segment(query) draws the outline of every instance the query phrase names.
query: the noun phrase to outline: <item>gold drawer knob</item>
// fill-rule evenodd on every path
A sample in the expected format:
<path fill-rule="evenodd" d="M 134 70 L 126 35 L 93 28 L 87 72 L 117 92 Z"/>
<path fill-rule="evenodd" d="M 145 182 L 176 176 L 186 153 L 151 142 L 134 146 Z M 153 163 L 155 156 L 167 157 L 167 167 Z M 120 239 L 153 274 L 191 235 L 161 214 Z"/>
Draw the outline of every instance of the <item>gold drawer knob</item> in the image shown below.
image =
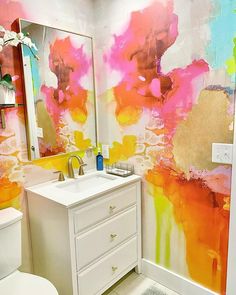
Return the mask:
<path fill-rule="evenodd" d="M 114 272 L 118 270 L 118 267 L 114 266 L 112 266 L 112 271 Z"/>
<path fill-rule="evenodd" d="M 116 206 L 112 206 L 112 204 L 109 208 L 111 213 L 116 209 Z"/>
<path fill-rule="evenodd" d="M 110 236 L 112 240 L 116 238 L 117 236 L 117 234 L 111 234 Z"/>

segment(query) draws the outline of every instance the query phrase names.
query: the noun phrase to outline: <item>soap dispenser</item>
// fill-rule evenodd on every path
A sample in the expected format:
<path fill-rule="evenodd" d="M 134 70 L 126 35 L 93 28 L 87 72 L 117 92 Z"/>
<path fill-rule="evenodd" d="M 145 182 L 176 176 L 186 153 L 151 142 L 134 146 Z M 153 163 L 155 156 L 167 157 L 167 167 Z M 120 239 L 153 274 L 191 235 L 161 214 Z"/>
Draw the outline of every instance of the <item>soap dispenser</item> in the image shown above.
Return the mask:
<path fill-rule="evenodd" d="M 98 171 L 102 171 L 103 169 L 103 156 L 102 156 L 100 148 L 98 148 L 98 153 L 96 157 L 96 166 Z"/>

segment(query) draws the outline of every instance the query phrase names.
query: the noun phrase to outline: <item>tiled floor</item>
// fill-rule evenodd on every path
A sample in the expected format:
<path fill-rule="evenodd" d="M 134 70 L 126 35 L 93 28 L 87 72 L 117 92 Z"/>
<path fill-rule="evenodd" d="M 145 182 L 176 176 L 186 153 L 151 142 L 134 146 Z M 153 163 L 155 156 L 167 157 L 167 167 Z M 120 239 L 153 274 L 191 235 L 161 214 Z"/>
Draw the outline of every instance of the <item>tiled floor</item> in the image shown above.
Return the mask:
<path fill-rule="evenodd" d="M 161 291 L 162 291 L 169 295 L 180 295 L 170 290 L 165 287 L 146 277 L 142 275 L 139 275 L 134 272 L 130 272 L 130 273 L 113 286 L 106 292 L 102 295 L 142 295 L 142 293 L 150 287 L 154 285 Z"/>

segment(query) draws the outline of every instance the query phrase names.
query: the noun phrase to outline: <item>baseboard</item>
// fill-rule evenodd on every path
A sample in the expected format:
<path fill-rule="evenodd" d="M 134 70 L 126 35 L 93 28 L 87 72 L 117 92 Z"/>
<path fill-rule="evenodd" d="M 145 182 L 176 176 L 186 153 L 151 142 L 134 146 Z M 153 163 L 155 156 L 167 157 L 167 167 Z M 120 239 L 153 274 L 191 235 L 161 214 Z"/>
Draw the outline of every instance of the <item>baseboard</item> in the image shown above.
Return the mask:
<path fill-rule="evenodd" d="M 220 295 L 198 284 L 164 268 L 149 261 L 145 259 L 142 259 L 142 273 L 146 276 L 174 291 L 182 295 Z"/>

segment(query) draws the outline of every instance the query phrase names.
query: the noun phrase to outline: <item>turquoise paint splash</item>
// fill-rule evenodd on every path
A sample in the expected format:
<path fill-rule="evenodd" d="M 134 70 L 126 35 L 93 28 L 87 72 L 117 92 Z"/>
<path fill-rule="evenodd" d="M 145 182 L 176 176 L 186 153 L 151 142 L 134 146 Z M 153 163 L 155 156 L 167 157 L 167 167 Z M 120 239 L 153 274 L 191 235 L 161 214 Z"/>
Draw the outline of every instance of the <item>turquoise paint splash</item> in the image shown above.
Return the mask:
<path fill-rule="evenodd" d="M 232 49 L 234 46 L 233 40 L 236 34 L 236 16 L 235 12 L 236 6 L 236 0 L 213 0 L 213 4 L 218 8 L 218 14 L 214 17 L 210 23 L 211 35 L 211 40 L 209 45 L 207 49 L 207 54 L 208 62 L 212 68 L 217 69 L 222 68 L 222 67 L 226 68 L 226 61 L 232 54 Z"/>
<path fill-rule="evenodd" d="M 33 55 L 30 49 L 26 46 L 24 46 L 23 49 L 24 56 L 30 56 L 31 70 L 32 77 L 33 89 L 34 96 L 35 100 L 39 97 L 38 96 L 40 88 L 41 83 L 39 71 L 39 62 Z"/>

